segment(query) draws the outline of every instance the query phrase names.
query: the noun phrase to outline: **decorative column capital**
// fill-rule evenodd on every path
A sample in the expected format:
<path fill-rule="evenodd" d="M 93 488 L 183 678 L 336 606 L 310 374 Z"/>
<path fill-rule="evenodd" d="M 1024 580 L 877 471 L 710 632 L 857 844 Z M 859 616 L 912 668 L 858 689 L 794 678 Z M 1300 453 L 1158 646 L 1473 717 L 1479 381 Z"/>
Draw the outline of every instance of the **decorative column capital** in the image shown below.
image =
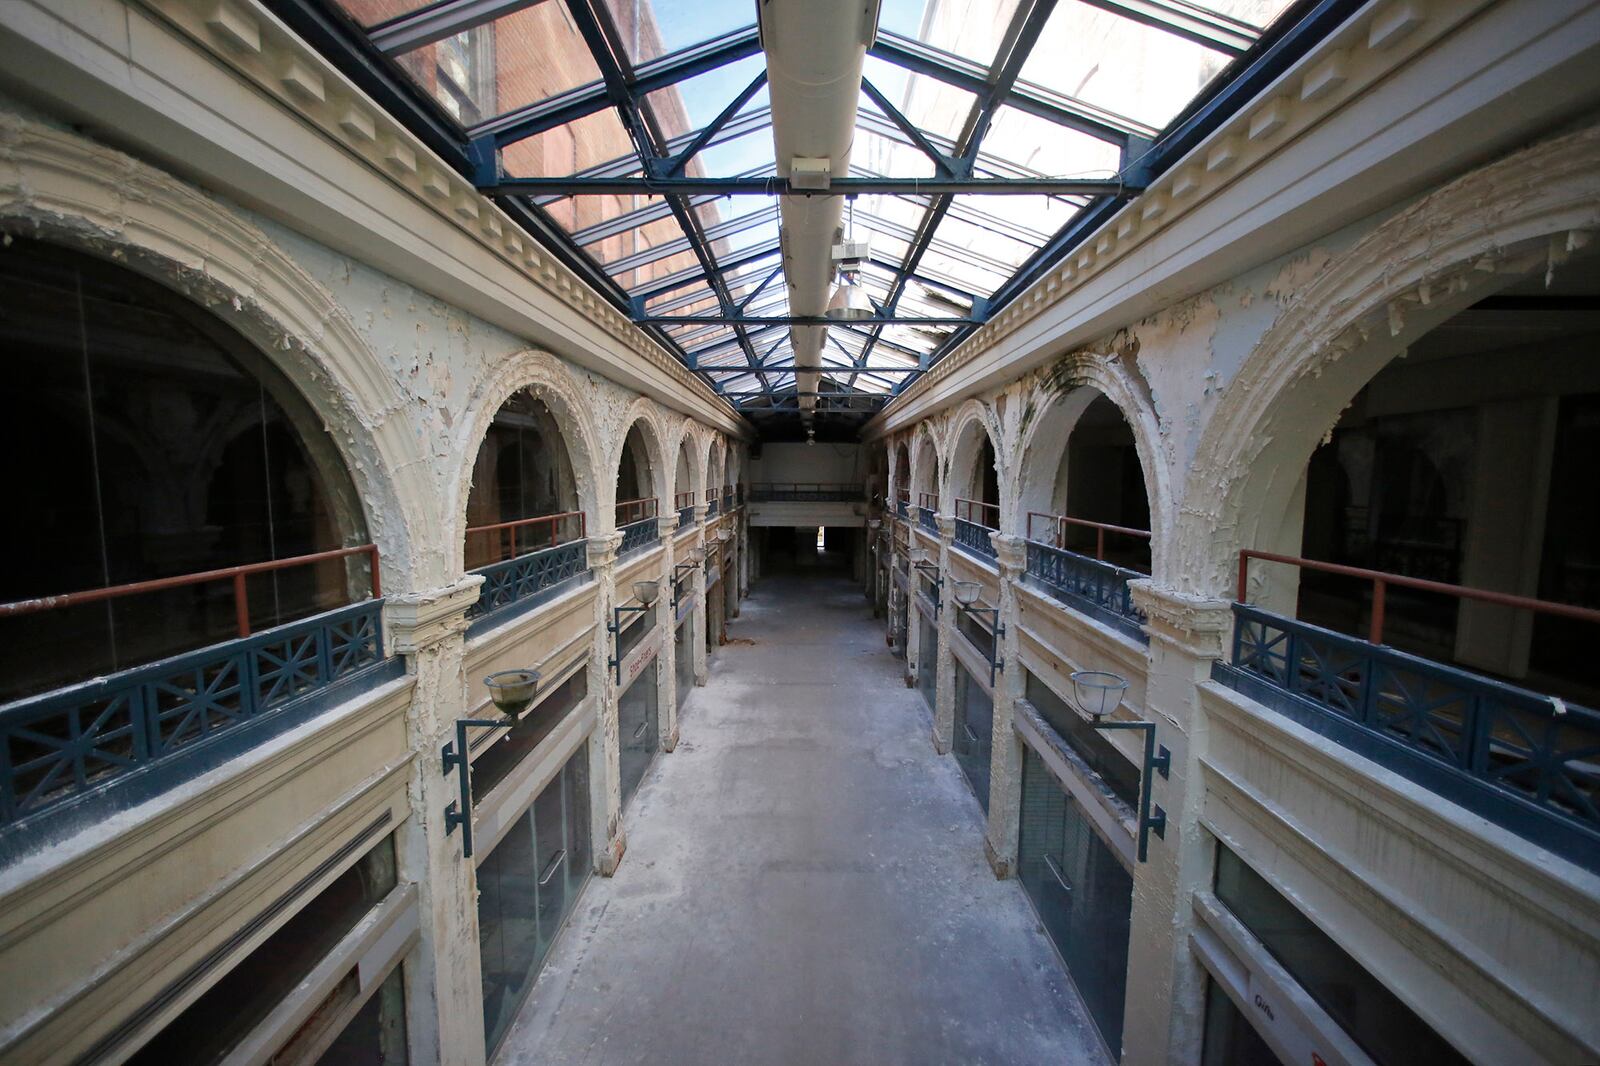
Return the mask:
<path fill-rule="evenodd" d="M 477 602 L 484 579 L 481 574 L 466 574 L 450 584 L 427 591 L 395 594 L 387 597 L 384 607 L 384 618 L 389 634 L 389 646 L 399 654 L 414 655 L 456 634 L 464 632 L 467 627 L 466 611 Z"/>
<path fill-rule="evenodd" d="M 698 524 L 703 524 L 706 518 L 707 508 L 707 504 L 701 503 L 693 506 L 693 521 Z"/>
<path fill-rule="evenodd" d="M 996 556 L 1002 576 L 1008 580 L 1015 580 L 1026 568 L 1026 539 L 1015 535 L 995 533 L 989 538 L 996 551 Z"/>
<path fill-rule="evenodd" d="M 678 513 L 676 511 L 661 515 L 657 518 L 658 526 L 658 532 L 663 539 L 670 539 L 671 535 L 677 530 L 679 523 Z"/>
<path fill-rule="evenodd" d="M 1228 601 L 1196 596 L 1156 585 L 1150 577 L 1129 581 L 1130 594 L 1134 603 L 1147 617 L 1146 629 L 1149 634 L 1197 658 L 1209 659 L 1222 657 L 1226 638 L 1233 624 L 1232 605 Z"/>
<path fill-rule="evenodd" d="M 623 539 L 623 534 L 619 531 L 592 535 L 587 541 L 587 555 L 590 568 L 594 570 L 602 570 L 610 567 L 615 563 L 617 553 Z"/>
<path fill-rule="evenodd" d="M 954 539 L 956 528 L 956 521 L 953 516 L 938 514 L 934 518 L 942 540 L 949 541 Z"/>

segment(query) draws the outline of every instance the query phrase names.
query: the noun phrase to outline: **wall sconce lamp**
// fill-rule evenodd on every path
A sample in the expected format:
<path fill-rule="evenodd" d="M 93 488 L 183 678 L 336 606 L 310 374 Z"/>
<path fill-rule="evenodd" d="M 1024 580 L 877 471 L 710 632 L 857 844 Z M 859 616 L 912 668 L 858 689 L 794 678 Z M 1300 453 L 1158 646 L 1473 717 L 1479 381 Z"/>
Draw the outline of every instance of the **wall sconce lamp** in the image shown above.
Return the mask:
<path fill-rule="evenodd" d="M 990 683 L 992 689 L 996 672 L 1003 669 L 1003 658 L 998 654 L 999 642 L 1005 635 L 1005 627 L 999 620 L 999 607 L 977 607 L 971 606 L 978 602 L 982 589 L 978 582 L 967 580 L 953 581 L 952 589 L 957 605 L 957 622 L 961 613 L 990 616 L 994 640 L 994 648 L 990 655 L 991 676 Z"/>
<path fill-rule="evenodd" d="M 1071 674 L 1076 710 L 1096 730 L 1141 730 L 1144 735 L 1143 771 L 1141 777 L 1138 844 L 1137 858 L 1141 862 L 1146 861 L 1148 836 L 1152 832 L 1163 839 L 1167 813 L 1158 805 L 1153 804 L 1153 771 L 1165 779 L 1169 779 L 1171 756 L 1168 747 L 1155 745 L 1155 723 L 1147 721 L 1108 721 L 1120 704 L 1129 682 L 1119 675 L 1104 671 L 1078 671 Z"/>
<path fill-rule="evenodd" d="M 621 605 L 613 607 L 613 621 L 607 625 L 607 631 L 613 635 L 613 657 L 608 660 L 608 665 L 613 669 L 616 682 L 620 687 L 621 681 L 620 634 L 622 616 L 627 613 L 645 613 L 656 601 L 660 592 L 659 582 L 654 580 L 642 580 L 634 582 L 632 587 L 635 598 L 639 601 L 638 605 Z"/>
<path fill-rule="evenodd" d="M 670 602 L 674 612 L 678 609 L 680 600 L 678 590 L 682 577 L 680 573 L 692 573 L 703 564 L 706 556 L 705 550 L 698 545 L 689 550 L 687 554 L 689 561 L 675 564 L 672 572 L 673 592 Z"/>
<path fill-rule="evenodd" d="M 473 856 L 472 805 L 470 782 L 470 754 L 468 734 L 470 728 L 510 728 L 532 704 L 541 674 L 534 669 L 514 669 L 491 674 L 483 680 L 493 703 L 503 713 L 503 718 L 493 719 L 462 718 L 455 721 L 456 735 L 454 742 L 447 742 L 442 749 L 444 775 L 448 777 L 453 770 L 458 773 L 459 800 L 450 802 L 444 810 L 447 836 L 460 826 L 463 833 L 463 858 Z"/>

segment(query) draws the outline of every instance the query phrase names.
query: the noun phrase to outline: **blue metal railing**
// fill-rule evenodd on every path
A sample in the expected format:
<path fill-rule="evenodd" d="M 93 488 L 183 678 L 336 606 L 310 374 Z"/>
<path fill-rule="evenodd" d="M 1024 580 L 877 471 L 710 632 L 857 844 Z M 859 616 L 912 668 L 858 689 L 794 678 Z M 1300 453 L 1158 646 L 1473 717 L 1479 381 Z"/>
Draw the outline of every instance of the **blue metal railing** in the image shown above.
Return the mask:
<path fill-rule="evenodd" d="M 936 513 L 932 507 L 918 507 L 918 523 L 921 527 L 935 535 L 939 533 L 936 521 Z"/>
<path fill-rule="evenodd" d="M 1407 653 L 1237 603 L 1231 663 L 1214 663 L 1213 678 L 1502 826 L 1593 870 L 1600 870 L 1600 713 Z"/>
<path fill-rule="evenodd" d="M 682 529 L 692 524 L 694 520 L 694 507 L 691 503 L 691 505 L 678 509 L 678 528 Z"/>
<path fill-rule="evenodd" d="M 512 606 L 526 606 L 539 601 L 545 593 L 566 581 L 588 571 L 587 540 L 578 540 L 495 563 L 471 571 L 484 576 L 479 598 L 467 611 L 467 619 L 475 620 Z"/>
<path fill-rule="evenodd" d="M 659 540 L 659 524 L 655 516 L 620 527 L 623 537 L 618 550 L 619 557 L 643 548 Z"/>
<path fill-rule="evenodd" d="M 903 519 L 909 519 L 910 502 L 905 499 L 901 499 L 896 502 L 896 512 L 899 517 Z"/>
<path fill-rule="evenodd" d="M 705 516 L 708 519 L 716 517 L 719 513 L 719 506 L 720 502 L 718 498 L 714 497 L 707 500 Z"/>
<path fill-rule="evenodd" d="M 71 806 L 102 816 L 167 790 L 348 695 L 404 669 L 400 659 L 386 660 L 382 648 L 381 600 L 369 600 L 0 707 L 0 831 Z M 12 838 L 0 841 L 0 858 L 14 852 L 18 845 Z M 96 796 L 108 797 L 108 806 L 85 803 Z"/>
<path fill-rule="evenodd" d="M 1057 599 L 1145 643 L 1149 641 L 1142 627 L 1147 617 L 1133 603 L 1127 582 L 1146 575 L 1076 553 L 1029 539 L 1026 543 L 1026 575 Z"/>
<path fill-rule="evenodd" d="M 969 553 L 991 558 L 996 557 L 996 551 L 992 542 L 992 535 L 994 531 L 987 527 L 958 516 L 955 520 L 955 531 L 954 542 L 956 546 L 965 550 Z"/>

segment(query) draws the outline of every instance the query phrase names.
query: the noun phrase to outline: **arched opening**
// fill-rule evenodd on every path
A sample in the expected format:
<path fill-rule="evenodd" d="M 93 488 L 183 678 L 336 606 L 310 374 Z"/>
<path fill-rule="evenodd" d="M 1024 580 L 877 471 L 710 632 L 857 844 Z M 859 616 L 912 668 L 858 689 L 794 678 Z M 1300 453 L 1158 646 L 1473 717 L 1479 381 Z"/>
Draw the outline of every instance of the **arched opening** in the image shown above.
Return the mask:
<path fill-rule="evenodd" d="M 707 458 L 705 478 L 705 497 L 708 517 L 714 517 L 722 512 L 723 454 L 720 448 L 714 444 Z"/>
<path fill-rule="evenodd" d="M 580 509 L 576 477 L 561 428 L 547 404 L 529 388 L 516 392 L 502 404 L 478 448 L 467 506 L 467 528 L 464 540 L 464 566 L 475 570 L 584 538 L 586 521 Z"/>
<path fill-rule="evenodd" d="M 918 512 L 919 523 L 936 533 L 937 527 L 932 520 L 940 512 L 938 459 L 936 450 L 930 437 L 923 435 L 917 444 L 912 488 L 914 502 Z"/>
<path fill-rule="evenodd" d="M 674 507 L 678 514 L 680 528 L 693 522 L 696 502 L 696 494 L 693 483 L 694 453 L 691 440 L 687 436 L 679 446 L 674 474 Z"/>
<path fill-rule="evenodd" d="M 1532 272 L 1492 296 L 1468 282 L 1406 325 L 1391 304 L 1370 311 L 1377 325 L 1320 376 L 1294 367 L 1268 407 L 1241 428 L 1255 448 L 1230 496 L 1229 522 L 1246 531 L 1238 561 L 1236 637 L 1222 677 L 1243 690 L 1311 716 L 1349 744 L 1380 737 L 1398 772 L 1463 789 L 1483 800 L 1478 812 L 1563 853 L 1592 849 L 1600 807 L 1600 779 L 1590 764 L 1600 733 L 1592 710 L 1600 698 L 1600 669 L 1589 650 L 1600 627 L 1600 593 L 1593 579 L 1600 556 L 1593 492 L 1587 492 L 1600 416 L 1600 322 L 1592 309 L 1600 292 L 1600 259 L 1573 260 L 1552 271 L 1542 240 L 1522 259 Z M 1515 813 L 1488 798 L 1498 791 L 1517 799 Z M 1262 358 L 1292 359 L 1295 350 L 1273 347 Z"/>
<path fill-rule="evenodd" d="M 1586 482 L 1600 428 L 1600 319 L 1589 309 L 1600 294 L 1600 258 L 1590 257 L 1562 268 L 1548 287 L 1543 271 L 1471 306 L 1411 342 L 1355 393 L 1305 467 L 1279 549 L 1293 546 L 1293 527 L 1300 525 L 1298 555 L 1312 561 L 1600 610 L 1600 512 L 1592 493 L 1570 490 Z M 1600 628 L 1574 617 L 1492 603 L 1390 580 L 1379 601 L 1373 581 L 1321 569 L 1260 562 L 1274 607 L 1293 607 L 1300 620 L 1344 633 L 1380 638 L 1386 645 L 1592 705 L 1600 698 L 1600 668 L 1586 652 Z"/>
<path fill-rule="evenodd" d="M 629 429 L 620 452 L 615 485 L 615 524 L 624 536 L 619 551 L 628 552 L 654 542 L 658 537 L 659 500 L 655 493 L 656 480 L 651 448 L 643 421 L 635 421 Z"/>
<path fill-rule="evenodd" d="M 1022 520 L 1027 538 L 1132 571 L 1151 572 L 1150 510 L 1144 475 L 1132 428 L 1120 408 L 1100 391 L 1087 385 L 1057 400 L 1044 411 L 1026 452 L 1021 476 Z"/>
<path fill-rule="evenodd" d="M 0 584 L 5 632 L 0 699 L 24 695 L 286 624 L 372 595 L 374 550 L 296 561 L 366 543 L 366 524 L 353 483 L 322 421 L 276 367 L 226 324 L 155 281 L 99 258 L 27 238 L 13 236 L 0 254 L 0 327 L 11 372 L 1 438 L 14 460 L 5 473 L 12 518 L 3 535 L 9 566 Z M 198 579 L 205 572 L 261 563 L 277 564 L 248 574 Z M 90 594 L 64 604 L 20 603 L 75 593 Z M 136 592 L 123 586 L 153 581 L 162 584 Z"/>
<path fill-rule="evenodd" d="M 981 418 L 971 417 L 964 423 L 956 438 L 951 460 L 948 487 L 951 497 L 947 511 L 955 516 L 956 524 L 955 542 L 958 546 L 992 557 L 995 553 L 990 534 L 1001 529 L 1001 506 L 996 452 L 986 424 Z"/>
<path fill-rule="evenodd" d="M 909 511 L 911 498 L 911 484 L 912 478 L 909 451 L 905 442 L 901 441 L 895 445 L 895 472 L 894 476 L 895 498 L 893 502 L 896 510 L 903 514 Z"/>

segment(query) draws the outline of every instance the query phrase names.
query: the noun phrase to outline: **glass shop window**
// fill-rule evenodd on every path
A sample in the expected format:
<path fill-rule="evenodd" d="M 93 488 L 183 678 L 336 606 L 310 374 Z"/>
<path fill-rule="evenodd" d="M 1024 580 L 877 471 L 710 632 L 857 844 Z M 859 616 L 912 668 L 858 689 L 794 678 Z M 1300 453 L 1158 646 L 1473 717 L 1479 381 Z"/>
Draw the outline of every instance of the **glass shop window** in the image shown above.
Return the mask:
<path fill-rule="evenodd" d="M 676 705 L 680 711 L 687 699 L 694 683 L 693 654 L 691 631 L 692 617 L 686 619 L 678 625 L 674 652 L 676 675 Z"/>
<path fill-rule="evenodd" d="M 198 1064 L 225 1062 L 231 1050 L 260 1024 L 355 926 L 396 888 L 398 878 L 393 837 L 387 837 L 306 904 L 295 915 L 195 1001 L 127 1061 L 139 1066 L 169 1066 L 173 1063 Z M 379 1039 L 404 1021 L 390 1014 L 379 1018 Z"/>
<path fill-rule="evenodd" d="M 1017 874 L 1050 938 L 1054 942 L 1114 1060 L 1120 1059 L 1131 918 L 1132 877 L 1109 846 L 1096 834 L 1077 803 L 1065 793 L 1041 757 L 1030 747 L 1024 748 L 1023 787 Z"/>
<path fill-rule="evenodd" d="M 310 554 L 367 541 L 360 500 L 322 419 L 254 345 L 208 311 L 134 271 L 82 253 L 13 235 L 0 251 L 0 351 L 6 352 L 7 388 L 0 395 L 0 446 L 13 458 L 0 479 L 10 520 L 0 525 L 0 603 L 58 595 Z M 0 701 L 24 696 L 232 639 L 240 633 L 231 579 L 164 589 L 0 619 Z M 370 588 L 367 557 L 356 556 L 250 575 L 244 589 L 252 633 L 366 598 Z"/>
<path fill-rule="evenodd" d="M 629 685 L 619 698 L 619 759 L 623 806 L 627 805 L 659 747 L 659 718 L 657 676 L 660 661 L 658 657 L 650 662 Z"/>
<path fill-rule="evenodd" d="M 1026 676 L 1026 697 L 1058 734 L 1110 788 L 1113 794 L 1131 809 L 1137 809 L 1139 802 L 1139 769 L 1108 740 L 1103 732 L 1094 729 L 1085 721 L 1047 684 L 1030 672 Z"/>
<path fill-rule="evenodd" d="M 1215 980 L 1208 980 L 1202 1066 L 1283 1066 L 1280 1060 L 1239 1009 L 1232 999 Z"/>
<path fill-rule="evenodd" d="M 1215 884 L 1215 894 L 1334 1021 L 1340 1025 L 1379 1066 L 1405 1066 L 1412 1063 L 1465 1064 L 1469 1061 L 1231 850 L 1219 843 Z"/>
<path fill-rule="evenodd" d="M 657 612 L 653 606 L 642 614 L 631 612 L 623 617 L 624 630 L 618 635 L 618 660 L 626 660 L 628 654 L 638 647 L 657 625 Z"/>
<path fill-rule="evenodd" d="M 486 1042 L 491 1056 L 505 1035 L 534 982 L 566 917 L 570 914 L 591 871 L 588 775 L 588 747 L 580 746 L 496 847 L 477 868 L 480 953 Z"/>
<path fill-rule="evenodd" d="M 957 628 L 984 657 L 993 658 L 996 652 L 996 642 L 994 633 L 985 623 L 990 619 L 988 615 L 981 616 L 965 611 L 958 611 Z"/>
<path fill-rule="evenodd" d="M 990 769 L 993 723 L 993 705 L 991 697 L 958 659 L 956 666 L 955 713 L 953 751 L 984 811 L 988 812 L 990 788 Z"/>
<path fill-rule="evenodd" d="M 921 627 L 917 687 L 931 712 L 936 705 L 938 630 L 931 619 L 921 616 Z"/>
<path fill-rule="evenodd" d="M 471 787 L 474 804 L 480 802 L 522 762 L 588 694 L 588 672 L 585 666 L 579 669 L 526 712 L 512 728 L 474 757 L 471 772 Z"/>

